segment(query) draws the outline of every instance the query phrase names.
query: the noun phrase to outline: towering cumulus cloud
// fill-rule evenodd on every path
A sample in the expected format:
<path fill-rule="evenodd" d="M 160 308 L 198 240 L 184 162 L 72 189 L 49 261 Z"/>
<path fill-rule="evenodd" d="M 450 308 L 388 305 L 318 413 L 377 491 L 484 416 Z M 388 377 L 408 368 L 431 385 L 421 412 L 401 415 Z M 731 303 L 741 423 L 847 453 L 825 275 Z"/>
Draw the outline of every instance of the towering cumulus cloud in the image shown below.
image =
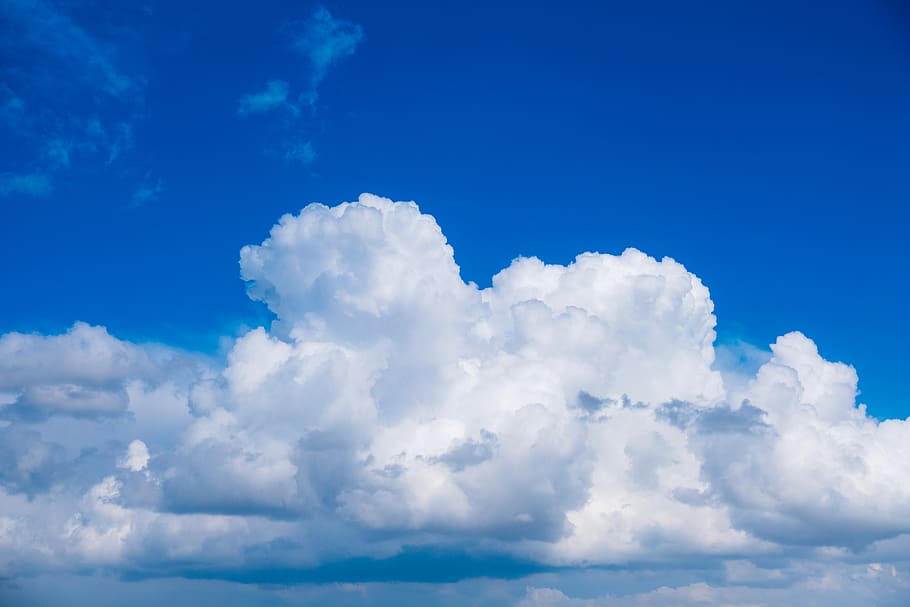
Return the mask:
<path fill-rule="evenodd" d="M 668 589 L 645 588 L 634 604 L 754 604 L 755 588 L 772 587 L 776 604 L 824 590 L 819 565 L 867 572 L 856 582 L 882 588 L 879 603 L 906 596 L 906 534 L 910 532 L 910 426 L 906 420 L 876 421 L 856 402 L 857 378 L 853 368 L 821 359 L 814 342 L 797 332 L 778 337 L 769 359 L 748 382 L 728 382 L 715 363 L 713 302 L 701 281 L 673 259 L 657 260 L 631 248 L 618 256 L 586 253 L 565 267 L 522 257 L 496 275 L 486 290 L 464 282 L 440 227 L 414 205 L 363 194 L 357 202 L 331 207 L 315 204 L 281 219 L 264 242 L 241 250 L 240 267 L 250 295 L 276 315 L 271 327 L 253 329 L 235 341 L 224 365 L 174 350 L 121 342 L 99 327 L 78 324 L 61 337 L 9 334 L 0 338 L 0 388 L 2 396 L 0 567 L 7 576 L 110 568 L 133 575 L 264 579 L 278 570 L 303 576 L 343 561 L 380 562 L 413 552 L 511 560 L 537 569 L 595 567 L 683 569 L 683 562 L 718 572 L 711 581 Z M 529 588 L 523 604 L 633 604 L 615 596 L 579 602 L 553 587 Z"/>

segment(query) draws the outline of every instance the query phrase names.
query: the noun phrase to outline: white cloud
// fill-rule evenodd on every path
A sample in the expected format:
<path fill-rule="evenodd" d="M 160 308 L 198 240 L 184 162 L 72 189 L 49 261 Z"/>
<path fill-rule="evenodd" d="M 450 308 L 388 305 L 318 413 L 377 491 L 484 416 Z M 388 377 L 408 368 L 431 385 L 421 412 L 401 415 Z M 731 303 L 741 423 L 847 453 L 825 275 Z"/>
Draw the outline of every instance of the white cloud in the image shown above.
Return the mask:
<path fill-rule="evenodd" d="M 747 604 L 779 595 L 761 586 L 789 583 L 785 605 L 811 594 L 825 576 L 789 561 L 853 569 L 863 593 L 876 582 L 858 571 L 891 571 L 910 532 L 910 421 L 871 419 L 857 402 L 855 370 L 821 358 L 813 342 L 798 332 L 781 336 L 766 356 L 750 355 L 750 369 L 717 371 L 713 303 L 703 282 L 671 258 L 657 260 L 631 248 L 620 255 L 582 254 L 565 267 L 522 257 L 496 275 L 486 290 L 462 280 L 451 248 L 434 219 L 410 204 L 363 194 L 358 202 L 329 207 L 316 204 L 281 219 L 263 243 L 242 248 L 239 264 L 251 297 L 268 305 L 276 320 L 237 339 L 220 370 L 197 365 L 188 373 L 175 358 L 165 365 L 145 348 L 117 340 L 100 328 L 79 324 L 63 336 L 6 335 L 0 338 L 0 389 L 8 394 L 5 410 L 46 412 L 41 432 L 50 435 L 64 412 L 86 424 L 103 411 L 143 421 L 117 430 L 118 451 L 98 460 L 69 461 L 85 481 L 61 485 L 60 450 L 40 447 L 39 436 L 20 434 L 12 458 L 34 462 L 0 469 L 9 496 L 28 491 L 35 502 L 16 519 L 40 538 L 46 558 L 17 545 L 20 560 L 177 570 L 189 563 L 225 572 L 274 566 L 304 568 L 344 557 L 390 557 L 405 547 L 503 555 L 548 566 L 671 567 L 692 559 L 725 571 L 728 579 L 651 592 L 638 598 L 569 599 L 560 589 L 528 592 L 526 604 Z M 151 429 L 154 406 L 171 411 L 169 422 Z M 35 421 L 11 415 L 12 429 Z M 67 486 L 52 498 L 41 492 L 52 486 Z M 756 559 L 774 559 L 778 567 L 758 567 Z"/>
<path fill-rule="evenodd" d="M 127 469 L 136 472 L 144 470 L 148 464 L 150 456 L 146 444 L 140 440 L 132 440 L 129 445 L 126 453 L 118 463 L 118 467 Z"/>
<path fill-rule="evenodd" d="M 152 364 L 147 354 L 140 348 L 112 337 L 104 328 L 78 322 L 63 335 L 45 336 L 34 334 L 10 333 L 0 336 L 0 390 L 13 390 L 38 385 L 52 385 L 64 383 L 74 383 L 101 386 L 118 383 L 129 377 L 146 375 L 152 370 Z"/>
<path fill-rule="evenodd" d="M 170 378 L 171 366 L 181 355 L 169 349 L 141 347 L 112 337 L 104 328 L 77 322 L 65 334 L 48 336 L 32 334 L 10 333 L 0 336 L 0 419 L 41 419 L 56 415 L 84 416 L 88 417 L 120 415 L 127 412 L 131 390 L 135 384 L 151 387 Z M 177 363 L 184 366 L 195 364 L 188 359 Z"/>

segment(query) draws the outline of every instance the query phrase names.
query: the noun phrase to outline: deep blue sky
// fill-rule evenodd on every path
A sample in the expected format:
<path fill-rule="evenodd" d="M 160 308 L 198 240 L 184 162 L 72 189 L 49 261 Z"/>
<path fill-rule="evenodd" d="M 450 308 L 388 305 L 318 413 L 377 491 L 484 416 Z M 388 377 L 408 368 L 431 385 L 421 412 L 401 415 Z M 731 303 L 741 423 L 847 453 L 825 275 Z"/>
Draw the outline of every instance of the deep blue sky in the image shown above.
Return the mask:
<path fill-rule="evenodd" d="M 237 101 L 278 79 L 301 91 L 313 76 L 311 66 L 289 48 L 294 22 L 312 14 L 316 4 L 266 1 L 186 7 L 183 2 L 149 2 L 142 10 L 101 3 L 63 3 L 58 7 L 76 29 L 51 41 L 4 7 L 0 102 L 9 117 L 0 127 L 0 174 L 46 176 L 48 188 L 0 187 L 1 330 L 58 331 L 79 320 L 106 325 L 115 335 L 215 351 L 219 336 L 269 320 L 266 311 L 246 299 L 237 264 L 240 246 L 261 241 L 277 218 L 314 200 L 334 204 L 367 191 L 396 199 L 412 199 L 436 217 L 453 246 L 464 277 L 483 286 L 517 254 L 565 264 L 581 251 L 619 252 L 629 245 L 682 262 L 712 289 L 721 340 L 745 339 L 762 347 L 795 328 L 815 339 L 825 357 L 856 365 L 864 399 L 877 416 L 910 416 L 906 376 L 910 322 L 906 313 L 910 170 L 910 13 L 896 1 L 871 0 L 762 2 L 524 2 L 518 3 L 332 2 L 325 5 L 335 17 L 361 25 L 364 39 L 325 73 L 316 103 L 293 120 L 279 111 L 240 117 Z M 286 160 L 278 150 L 290 137 L 309 142 L 316 157 L 306 161 Z M 130 79 L 130 90 L 104 95 L 111 70 Z M 52 152 L 51 141 L 63 141 L 70 155 L 66 162 Z M 87 134 L 92 119 L 103 125 L 105 136 Z"/>

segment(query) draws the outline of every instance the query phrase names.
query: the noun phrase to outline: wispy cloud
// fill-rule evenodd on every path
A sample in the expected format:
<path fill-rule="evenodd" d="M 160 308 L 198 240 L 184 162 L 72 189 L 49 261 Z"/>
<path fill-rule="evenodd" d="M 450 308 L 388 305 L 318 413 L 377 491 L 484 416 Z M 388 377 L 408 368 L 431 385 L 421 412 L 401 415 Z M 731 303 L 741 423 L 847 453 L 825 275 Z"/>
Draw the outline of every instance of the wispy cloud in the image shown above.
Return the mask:
<path fill-rule="evenodd" d="M 73 148 L 73 142 L 58 138 L 48 140 L 46 144 L 44 156 L 52 167 L 70 167 L 71 155 Z"/>
<path fill-rule="evenodd" d="M 7 126 L 16 126 L 21 120 L 25 112 L 25 103 L 23 99 L 15 94 L 6 84 L 0 83 L 0 121 Z"/>
<path fill-rule="evenodd" d="M 360 25 L 334 17 L 325 7 L 319 7 L 309 19 L 295 25 L 296 33 L 293 38 L 292 49 L 307 56 L 310 65 L 309 87 L 300 97 L 312 106 L 318 98 L 318 88 L 328 73 L 329 69 L 342 58 L 353 54 L 363 39 L 363 31 Z"/>
<path fill-rule="evenodd" d="M 93 163 L 111 164 L 132 146 L 132 123 L 141 110 L 144 78 L 125 68 L 121 56 L 121 45 L 112 36 L 89 30 L 67 13 L 67 6 L 36 0 L 9 0 L 0 4 L 0 21 L 4 25 L 0 49 L 4 57 L 0 70 L 0 127 L 8 144 L 16 147 L 17 152 L 3 169 L 16 174 L 43 173 L 46 177 Z"/>
<path fill-rule="evenodd" d="M 46 174 L 38 173 L 19 174 L 11 173 L 2 173 L 0 176 L 0 196 L 6 196 L 18 194 L 36 197 L 46 196 L 52 193 L 54 189 L 52 180 Z"/>
<path fill-rule="evenodd" d="M 130 207 L 135 208 L 145 205 L 157 199 L 164 190 L 161 180 L 157 179 L 154 183 L 148 182 L 141 184 L 136 190 L 131 198 Z"/>
<path fill-rule="evenodd" d="M 16 26 L 20 34 L 18 43 L 74 68 L 73 77 L 81 78 L 93 84 L 99 84 L 105 94 L 116 97 L 125 96 L 141 87 L 141 83 L 121 70 L 116 63 L 116 50 L 114 46 L 105 43 L 90 34 L 67 15 L 41 0 L 7 0 L 0 9 L 2 15 Z"/>
<path fill-rule="evenodd" d="M 287 82 L 280 80 L 268 81 L 264 91 L 243 95 L 238 102 L 238 114 L 242 116 L 264 113 L 274 109 L 284 108 L 296 115 L 299 111 L 297 106 L 288 101 L 289 87 Z"/>
<path fill-rule="evenodd" d="M 245 117 L 255 114 L 267 114 L 277 110 L 283 111 L 290 115 L 295 133 L 301 131 L 301 107 L 308 107 L 311 119 L 316 110 L 316 103 L 319 97 L 319 88 L 333 66 L 343 58 L 353 54 L 364 38 L 363 29 L 360 25 L 334 16 L 324 7 L 318 7 L 306 20 L 292 22 L 285 28 L 290 34 L 289 49 L 296 54 L 305 56 L 308 74 L 305 82 L 293 93 L 293 86 L 286 80 L 277 79 L 267 82 L 263 90 L 241 96 L 238 102 L 238 116 Z M 309 164 L 315 160 L 316 154 L 311 138 L 297 137 L 288 139 L 277 147 L 281 150 L 280 154 L 285 161 Z"/>
<path fill-rule="evenodd" d="M 303 164 L 309 164 L 316 160 L 317 155 L 311 141 L 304 139 L 299 139 L 295 140 L 289 140 L 285 145 L 283 149 L 283 156 L 286 161 Z"/>

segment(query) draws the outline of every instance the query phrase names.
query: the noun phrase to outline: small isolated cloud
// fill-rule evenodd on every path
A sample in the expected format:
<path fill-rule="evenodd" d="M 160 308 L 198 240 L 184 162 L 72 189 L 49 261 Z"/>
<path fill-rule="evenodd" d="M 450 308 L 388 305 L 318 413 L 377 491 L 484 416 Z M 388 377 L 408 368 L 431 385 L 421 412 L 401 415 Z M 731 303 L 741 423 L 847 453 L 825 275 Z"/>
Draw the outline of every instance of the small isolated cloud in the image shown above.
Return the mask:
<path fill-rule="evenodd" d="M 129 443 L 126 453 L 118 462 L 118 467 L 130 470 L 136 472 L 144 470 L 147 466 L 150 457 L 148 449 L 145 443 L 140 440 L 134 440 Z"/>
<path fill-rule="evenodd" d="M 319 7 L 305 20 L 292 23 L 288 27 L 291 37 L 290 50 L 306 58 L 308 75 L 305 84 L 298 84 L 298 92 L 292 93 L 293 86 L 286 80 L 270 80 L 262 91 L 244 94 L 238 101 L 238 115 L 242 117 L 282 110 L 289 116 L 295 131 L 305 130 L 306 124 L 300 125 L 305 116 L 301 116 L 300 107 L 309 107 L 311 117 L 315 113 L 319 88 L 333 66 L 343 58 L 353 54 L 363 39 L 363 28 L 355 23 L 334 17 L 325 7 Z M 312 141 L 308 138 L 290 137 L 276 148 L 282 149 L 281 156 L 287 161 L 310 165 L 315 160 L 316 155 Z"/>
<path fill-rule="evenodd" d="M 46 571 L 106 571 L 261 581 L 398 579 L 418 573 L 446 580 L 510 571 L 551 576 L 512 598 L 523 605 L 898 605 L 907 604 L 910 525 L 910 420 L 870 418 L 857 400 L 857 371 L 845 364 L 823 359 L 813 341 L 798 331 L 780 336 L 764 356 L 751 356 L 732 383 L 716 366 L 714 302 L 701 280 L 672 258 L 656 259 L 632 248 L 617 255 L 584 253 L 565 265 L 519 257 L 495 275 L 487 289 L 462 280 L 453 250 L 435 220 L 413 204 L 363 194 L 357 201 L 330 207 L 317 203 L 281 218 L 264 241 L 241 249 L 240 270 L 251 298 L 268 306 L 276 320 L 236 338 L 223 361 L 205 364 L 117 339 L 102 328 L 79 323 L 61 336 L 10 334 L 0 337 L 0 500 L 14 524 L 0 530 L 0 564 L 13 576 Z M 548 573 L 608 575 L 631 587 L 608 596 L 580 598 Z M 455 571 L 405 565 L 447 557 Z"/>
<path fill-rule="evenodd" d="M 238 115 L 243 116 L 264 113 L 274 109 L 283 108 L 296 115 L 298 111 L 297 107 L 288 101 L 289 87 L 287 82 L 279 80 L 268 81 L 265 90 L 258 93 L 247 94 L 241 97 L 238 103 Z"/>
<path fill-rule="evenodd" d="M 14 194 L 18 194 L 35 197 L 41 197 L 50 195 L 54 189 L 53 183 L 51 179 L 48 175 L 40 173 L 21 174 L 7 173 L 2 173 L 0 176 L 0 196 L 9 196 Z"/>
<path fill-rule="evenodd" d="M 152 183 L 145 183 L 139 186 L 134 193 L 131 199 L 130 206 L 136 208 L 152 202 L 157 199 L 164 190 L 160 179 Z"/>
<path fill-rule="evenodd" d="M 318 100 L 318 88 L 328 73 L 329 69 L 344 57 L 352 55 L 363 39 L 363 30 L 360 25 L 334 17 L 325 7 L 318 7 L 308 20 L 293 25 L 294 35 L 291 49 L 306 56 L 310 65 L 309 87 L 301 96 L 302 100 L 312 106 Z"/>
<path fill-rule="evenodd" d="M 0 21 L 4 25 L 0 50 L 4 58 L 0 70 L 0 129 L 7 144 L 15 147 L 18 166 L 4 167 L 12 172 L 21 174 L 34 171 L 50 175 L 78 169 L 86 163 L 96 162 L 109 163 L 117 159 L 132 143 L 132 124 L 142 105 L 143 79 L 125 68 L 120 47 L 127 36 L 114 39 L 123 30 L 94 31 L 73 17 L 71 7 L 66 3 L 53 3 L 40 0 L 13 0 L 0 3 Z"/>
<path fill-rule="evenodd" d="M 304 164 L 310 164 L 315 160 L 317 155 L 313 146 L 309 140 L 301 139 L 287 141 L 283 147 L 283 157 L 285 161 L 290 162 Z"/>

